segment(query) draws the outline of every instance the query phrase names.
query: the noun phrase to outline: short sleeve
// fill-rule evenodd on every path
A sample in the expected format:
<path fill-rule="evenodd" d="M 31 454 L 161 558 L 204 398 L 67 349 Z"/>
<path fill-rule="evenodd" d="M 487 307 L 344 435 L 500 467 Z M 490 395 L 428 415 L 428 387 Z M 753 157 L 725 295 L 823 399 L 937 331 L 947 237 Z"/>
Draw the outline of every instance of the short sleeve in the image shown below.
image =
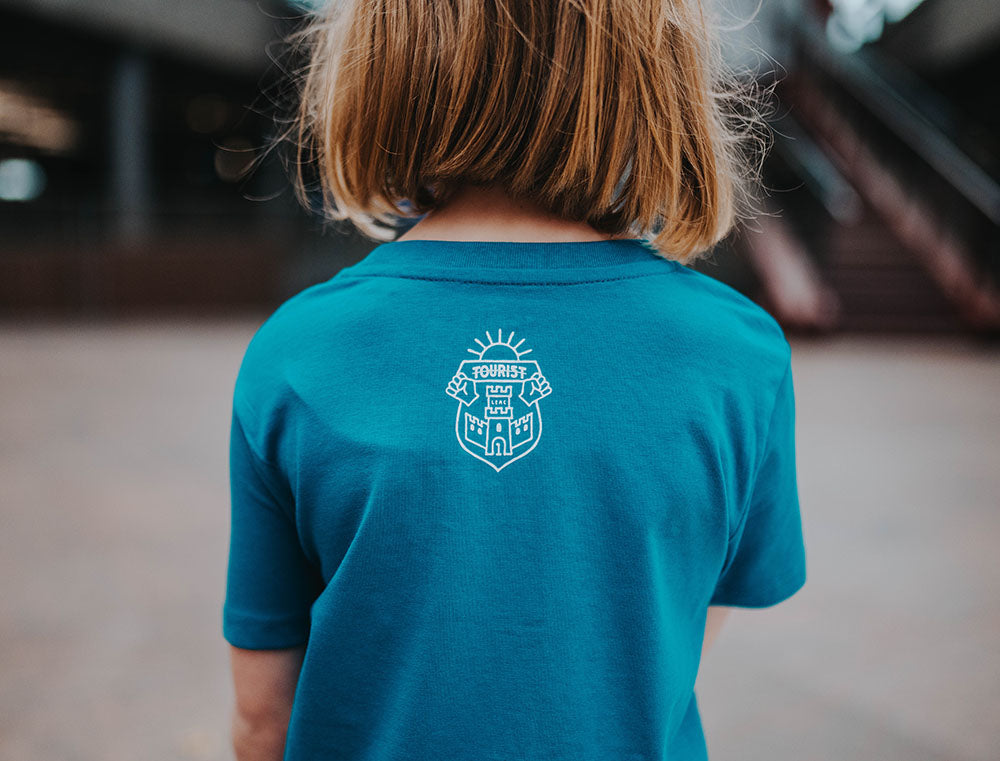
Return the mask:
<path fill-rule="evenodd" d="M 321 588 L 320 576 L 303 552 L 294 521 L 294 507 L 292 494 L 280 472 L 252 451 L 238 416 L 233 413 L 230 442 L 231 527 L 226 592 L 223 608 L 223 636 L 231 645 L 246 649 L 278 649 L 298 646 L 306 643 L 309 635 L 311 606 Z"/>
<path fill-rule="evenodd" d="M 768 425 L 764 448 L 747 506 L 731 538 L 727 559 L 709 604 L 713 605 L 760 608 L 774 605 L 790 597 L 804 585 L 806 577 L 806 562 L 797 485 L 795 445 L 795 406 L 791 368 L 789 364 L 779 386 Z"/>

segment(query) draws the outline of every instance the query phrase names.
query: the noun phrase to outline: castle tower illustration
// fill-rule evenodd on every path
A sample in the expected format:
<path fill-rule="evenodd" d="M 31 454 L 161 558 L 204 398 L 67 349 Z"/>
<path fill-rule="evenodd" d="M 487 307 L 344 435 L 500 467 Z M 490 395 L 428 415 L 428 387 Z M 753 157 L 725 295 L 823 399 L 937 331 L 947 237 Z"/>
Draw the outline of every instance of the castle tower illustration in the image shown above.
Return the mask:
<path fill-rule="evenodd" d="M 459 402 L 456 420 L 456 437 L 465 451 L 490 465 L 498 472 L 512 462 L 524 456 L 536 446 L 541 433 L 541 414 L 538 402 L 552 392 L 535 359 L 523 359 L 532 349 L 519 350 L 525 339 L 513 344 L 513 330 L 504 339 L 502 330 L 497 330 L 496 340 L 487 330 L 485 342 L 473 339 L 480 349 L 467 349 L 475 358 L 462 361 L 455 375 L 446 387 L 446 392 Z"/>

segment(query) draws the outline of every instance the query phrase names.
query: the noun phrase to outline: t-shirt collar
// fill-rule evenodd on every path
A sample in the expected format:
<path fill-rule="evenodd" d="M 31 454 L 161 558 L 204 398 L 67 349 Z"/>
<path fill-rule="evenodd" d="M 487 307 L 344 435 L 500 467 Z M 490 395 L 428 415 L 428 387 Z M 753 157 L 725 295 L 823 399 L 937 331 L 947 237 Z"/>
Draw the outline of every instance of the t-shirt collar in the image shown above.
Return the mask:
<path fill-rule="evenodd" d="M 357 274 L 411 274 L 453 272 L 487 272 L 495 276 L 503 272 L 516 272 L 522 275 L 547 270 L 546 277 L 584 272 L 593 273 L 594 269 L 616 270 L 620 268 L 662 266 L 665 260 L 643 239 L 609 239 L 589 241 L 529 242 L 407 239 L 378 244 L 355 268 Z"/>

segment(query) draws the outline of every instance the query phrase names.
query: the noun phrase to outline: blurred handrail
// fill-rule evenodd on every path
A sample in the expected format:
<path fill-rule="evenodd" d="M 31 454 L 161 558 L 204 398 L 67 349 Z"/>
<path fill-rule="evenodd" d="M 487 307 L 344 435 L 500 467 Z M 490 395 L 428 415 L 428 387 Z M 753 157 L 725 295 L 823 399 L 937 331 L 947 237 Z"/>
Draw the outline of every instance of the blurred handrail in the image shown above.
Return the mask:
<path fill-rule="evenodd" d="M 838 52 L 832 49 L 821 28 L 808 18 L 792 17 L 788 22 L 804 43 L 802 48 L 812 60 L 833 76 L 874 114 L 901 140 L 913 150 L 972 205 L 980 211 L 995 225 L 1000 226 L 1000 185 L 942 131 L 919 112 L 889 84 L 879 70 L 886 67 L 873 50 L 867 49 L 851 54 Z"/>
<path fill-rule="evenodd" d="M 858 194 L 833 163 L 790 114 L 785 112 L 780 118 L 773 121 L 771 126 L 781 139 L 775 141 L 775 148 L 804 181 L 832 217 L 843 224 L 852 224 L 859 218 L 862 204 Z"/>

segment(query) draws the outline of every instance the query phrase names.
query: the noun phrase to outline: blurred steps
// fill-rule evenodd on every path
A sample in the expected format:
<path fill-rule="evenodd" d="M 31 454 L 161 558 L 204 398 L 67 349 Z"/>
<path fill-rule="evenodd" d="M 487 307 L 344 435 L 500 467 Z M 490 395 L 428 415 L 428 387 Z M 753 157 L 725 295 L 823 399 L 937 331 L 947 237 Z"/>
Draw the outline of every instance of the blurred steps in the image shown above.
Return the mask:
<path fill-rule="evenodd" d="M 831 225 L 820 265 L 820 273 L 824 283 L 834 291 L 839 301 L 839 328 L 847 331 L 908 332 L 952 332 L 966 329 L 955 308 L 917 258 L 893 234 L 867 205 L 854 225 Z"/>

